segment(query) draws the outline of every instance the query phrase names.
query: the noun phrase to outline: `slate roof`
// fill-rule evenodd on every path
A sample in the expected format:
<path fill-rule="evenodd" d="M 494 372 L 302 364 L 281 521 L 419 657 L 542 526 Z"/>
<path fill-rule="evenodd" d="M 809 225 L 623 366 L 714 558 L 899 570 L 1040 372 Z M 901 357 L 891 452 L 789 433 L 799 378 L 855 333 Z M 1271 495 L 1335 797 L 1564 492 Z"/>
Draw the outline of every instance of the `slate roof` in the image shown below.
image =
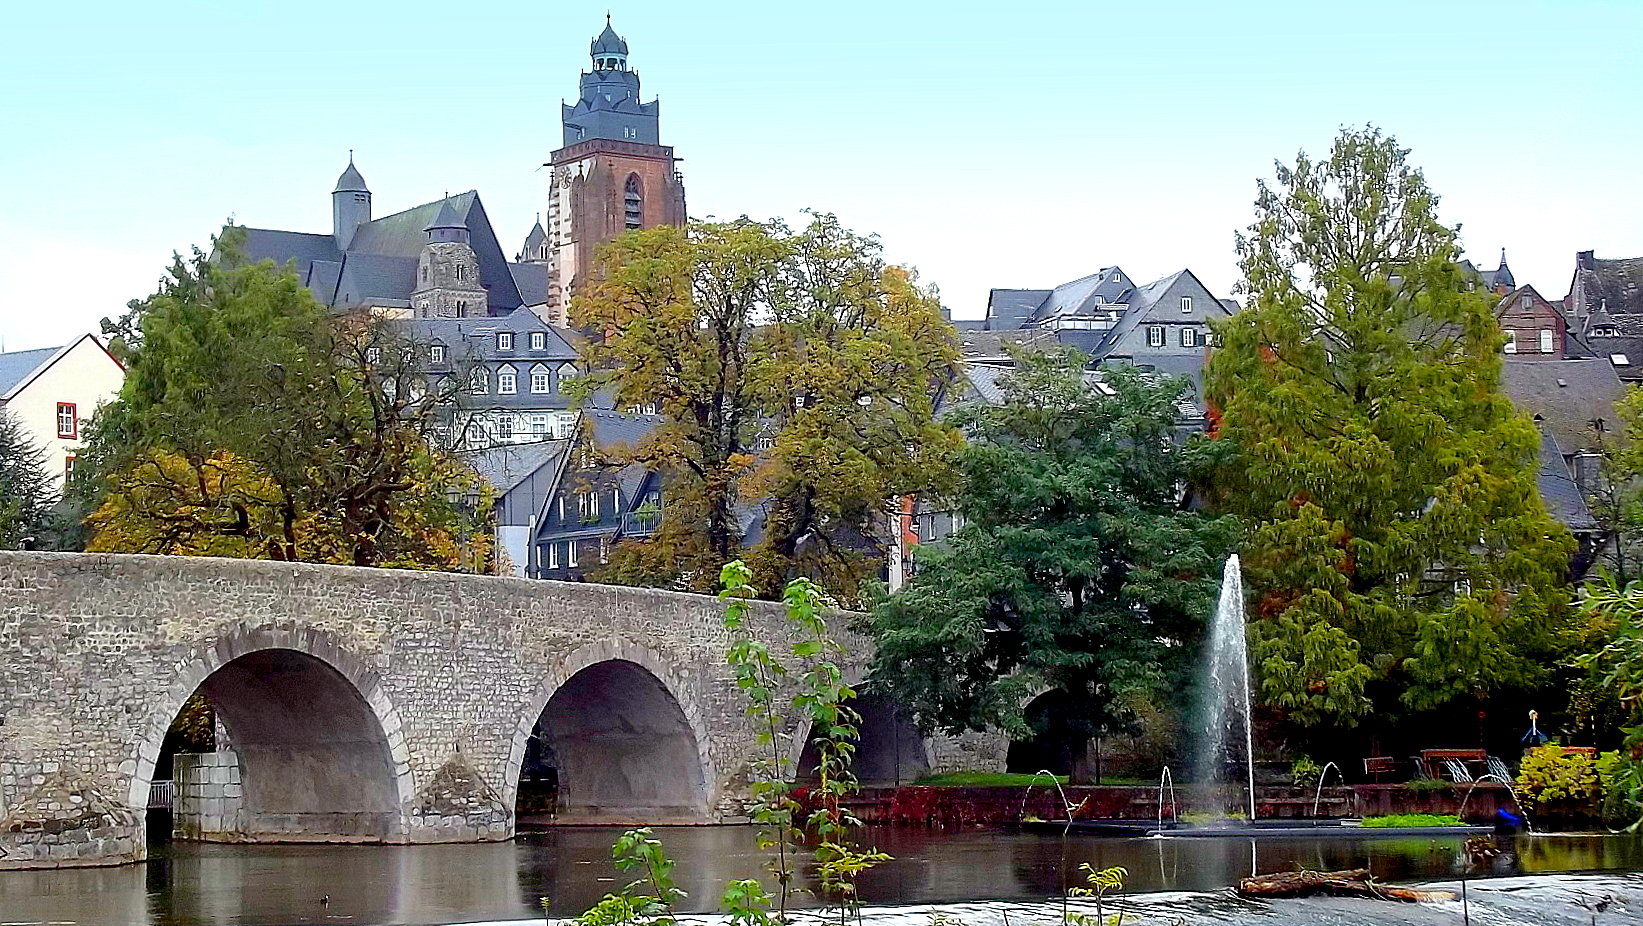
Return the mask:
<path fill-rule="evenodd" d="M 584 409 L 583 419 L 596 446 L 607 448 L 619 445 L 634 449 L 645 441 L 665 419 L 654 415 L 638 415 L 601 409 Z"/>
<path fill-rule="evenodd" d="M 596 56 L 615 53 L 626 57 L 629 51 L 627 42 L 615 33 L 607 15 L 607 23 L 603 31 L 590 42 L 590 55 Z"/>
<path fill-rule="evenodd" d="M 333 192 L 370 192 L 365 181 L 350 157 L 349 164 L 339 177 Z"/>
<path fill-rule="evenodd" d="M 524 306 L 542 305 L 548 302 L 548 265 L 544 263 L 511 263 L 508 266 Z"/>
<path fill-rule="evenodd" d="M 528 443 L 499 445 L 481 450 L 460 452 L 457 456 L 474 469 L 500 494 L 508 492 L 541 467 L 557 459 L 570 445 L 570 440 L 546 440 Z"/>
<path fill-rule="evenodd" d="M 1615 259 L 1597 259 L 1588 252 L 1582 252 L 1577 260 L 1577 274 L 1583 283 L 1586 294 L 1585 312 L 1593 312 L 1605 307 L 1618 321 L 1622 316 L 1643 314 L 1643 258 Z"/>
<path fill-rule="evenodd" d="M 1011 289 L 994 288 L 989 292 L 988 313 L 988 328 L 1000 331 L 1018 329 L 1030 319 L 1053 290 Z"/>
<path fill-rule="evenodd" d="M 62 350 L 62 346 L 4 353 L 0 353 L 0 397 L 7 395 L 15 387 Z"/>
<path fill-rule="evenodd" d="M 280 265 L 294 262 L 296 275 L 326 306 L 339 307 L 363 303 L 409 306 L 416 283 L 416 266 L 431 227 L 466 227 L 478 261 L 480 282 L 487 292 L 487 302 L 491 316 L 504 316 L 526 304 L 476 191 L 469 191 L 365 222 L 355 232 L 346 252 L 340 250 L 333 235 L 250 228 L 244 229 L 243 255 L 252 262 L 268 259 Z"/>
<path fill-rule="evenodd" d="M 1624 396 L 1626 388 L 1607 359 L 1573 360 L 1507 360 L 1503 362 L 1502 387 L 1517 407 L 1539 417 L 1544 430 L 1553 436 L 1561 447 L 1570 452 L 1577 452 L 1593 446 L 1595 436 L 1590 422 L 1601 417 L 1613 431 L 1618 422 L 1613 406 Z"/>
<path fill-rule="evenodd" d="M 1587 337 L 1586 341 L 1596 359 L 1612 362 L 1619 377 L 1624 380 L 1643 378 L 1643 336 L 1620 336 L 1616 337 Z M 1614 362 L 1617 355 L 1624 358 L 1624 362 Z"/>
<path fill-rule="evenodd" d="M 1557 441 L 1549 429 L 1542 428 L 1537 471 L 1537 486 L 1549 515 L 1574 532 L 1596 532 L 1603 528 L 1592 514 L 1576 481 L 1571 474 L 1565 457 Z"/>

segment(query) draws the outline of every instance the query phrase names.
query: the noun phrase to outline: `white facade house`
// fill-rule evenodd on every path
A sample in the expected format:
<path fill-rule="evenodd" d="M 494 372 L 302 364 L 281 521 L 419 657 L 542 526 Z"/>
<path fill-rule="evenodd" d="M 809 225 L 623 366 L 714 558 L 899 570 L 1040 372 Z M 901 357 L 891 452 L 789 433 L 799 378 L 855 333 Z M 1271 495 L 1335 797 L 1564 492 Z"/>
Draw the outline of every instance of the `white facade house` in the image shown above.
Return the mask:
<path fill-rule="evenodd" d="M 74 462 L 76 448 L 82 443 L 84 422 L 100 404 L 115 399 L 123 383 L 124 369 L 95 335 L 86 334 L 66 346 L 0 354 L 0 403 L 23 424 L 36 446 L 46 448 L 46 469 L 59 488 Z"/>

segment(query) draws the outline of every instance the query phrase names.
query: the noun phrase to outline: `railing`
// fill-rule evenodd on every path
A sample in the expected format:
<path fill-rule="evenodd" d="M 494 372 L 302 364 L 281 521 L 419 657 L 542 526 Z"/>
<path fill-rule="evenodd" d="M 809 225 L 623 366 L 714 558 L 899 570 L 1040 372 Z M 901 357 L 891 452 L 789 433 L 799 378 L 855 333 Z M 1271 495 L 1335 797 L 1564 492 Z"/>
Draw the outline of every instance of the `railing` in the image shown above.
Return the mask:
<path fill-rule="evenodd" d="M 174 805 L 174 782 L 170 780 L 153 780 L 151 784 L 147 807 L 151 810 L 172 810 Z"/>
<path fill-rule="evenodd" d="M 642 516 L 635 512 L 627 512 L 622 515 L 622 533 L 631 536 L 647 536 L 654 533 L 661 523 L 662 516 L 659 512 L 646 514 Z"/>

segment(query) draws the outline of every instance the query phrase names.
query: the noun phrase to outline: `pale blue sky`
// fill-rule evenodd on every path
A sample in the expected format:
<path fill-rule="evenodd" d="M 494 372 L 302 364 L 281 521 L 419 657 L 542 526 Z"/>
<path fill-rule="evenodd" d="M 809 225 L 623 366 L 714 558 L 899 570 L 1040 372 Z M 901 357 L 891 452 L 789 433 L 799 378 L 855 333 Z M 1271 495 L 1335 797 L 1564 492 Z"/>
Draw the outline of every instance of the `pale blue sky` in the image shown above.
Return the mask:
<path fill-rule="evenodd" d="M 1566 292 L 1576 249 L 1611 257 L 1643 256 L 1643 2 L 1089 3 L 964 6 L 845 1 L 824 4 L 628 2 L 610 7 L 648 96 L 662 97 L 662 139 L 681 154 L 692 216 L 797 216 L 804 207 L 835 211 L 853 229 L 881 234 L 891 258 L 916 265 L 958 317 L 980 315 L 990 286 L 1046 287 L 1115 263 L 1142 281 L 1188 266 L 1221 296 L 1237 281 L 1232 233 L 1249 222 L 1255 179 L 1300 148 L 1321 153 L 1341 124 L 1378 123 L 1412 149 L 1474 257 L 1491 266 L 1503 246 L 1518 279 L 1557 299 Z M 558 103 L 573 96 L 606 7 L 516 2 L 31 3 L 9 13 L 0 169 L 11 194 L 0 218 L 0 336 L 9 350 L 63 343 L 152 289 L 172 250 L 205 243 L 226 215 L 256 227 L 328 231 L 330 189 L 353 147 L 380 216 L 453 192 L 477 187 L 510 255 L 545 202 L 547 175 L 537 168 L 559 144 Z"/>

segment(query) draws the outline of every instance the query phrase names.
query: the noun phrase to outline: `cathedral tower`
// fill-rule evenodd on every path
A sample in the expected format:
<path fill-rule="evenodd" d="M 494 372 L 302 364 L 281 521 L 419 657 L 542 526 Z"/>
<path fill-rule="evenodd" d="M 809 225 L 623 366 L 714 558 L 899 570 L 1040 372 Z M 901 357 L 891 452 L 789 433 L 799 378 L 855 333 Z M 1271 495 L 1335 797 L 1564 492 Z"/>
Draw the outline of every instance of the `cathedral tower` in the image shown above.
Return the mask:
<path fill-rule="evenodd" d="M 346 250 L 359 226 L 371 222 L 371 195 L 362 176 L 354 165 L 351 150 L 349 164 L 339 178 L 333 193 L 333 231 L 339 250 Z"/>
<path fill-rule="evenodd" d="M 547 221 L 550 323 L 566 325 L 569 299 L 587 277 L 598 245 L 630 230 L 686 223 L 685 194 L 672 148 L 659 143 L 659 101 L 641 102 L 639 74 L 628 67 L 628 44 L 613 31 L 607 15 L 607 26 L 589 45 L 593 71 L 582 73 L 577 103 L 562 105 L 563 147 L 552 154 Z"/>

